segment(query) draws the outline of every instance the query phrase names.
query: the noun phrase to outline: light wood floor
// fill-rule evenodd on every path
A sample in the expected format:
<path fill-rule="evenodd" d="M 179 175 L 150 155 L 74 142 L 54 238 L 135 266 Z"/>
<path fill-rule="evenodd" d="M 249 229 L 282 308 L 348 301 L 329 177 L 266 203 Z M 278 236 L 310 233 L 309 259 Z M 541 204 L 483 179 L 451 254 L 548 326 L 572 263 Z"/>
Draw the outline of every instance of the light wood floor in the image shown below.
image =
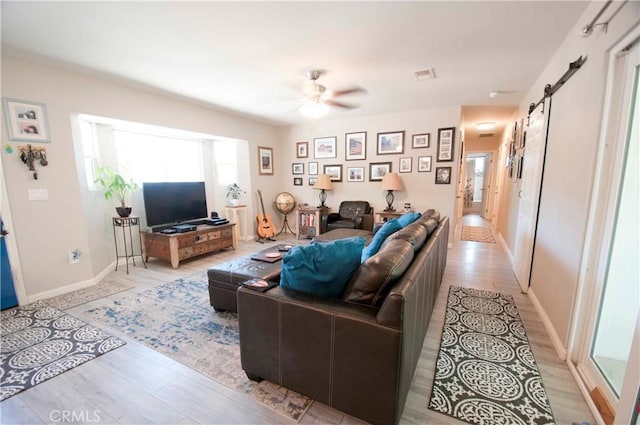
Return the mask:
<path fill-rule="evenodd" d="M 127 341 L 127 345 L 100 357 L 0 403 L 0 424 L 76 423 L 171 424 L 223 424 L 232 423 L 251 424 L 294 423 L 288 419 L 248 397 L 235 392 L 175 361 L 111 329 L 105 329 Z M 499 243 L 494 244 L 460 241 L 458 235 L 451 241 L 455 244 L 449 251 L 443 285 L 439 293 L 436 308 L 432 317 L 414 379 L 401 420 L 401 424 L 459 424 L 464 423 L 427 409 L 443 323 L 449 284 L 504 292 L 514 296 L 522 318 L 558 425 L 594 421 L 565 363 L 558 359 L 544 328 L 527 296 L 520 293 L 506 254 Z M 240 243 L 236 251 L 226 251 L 185 262 L 175 271 L 166 262 L 151 260 L 146 270 L 139 266 L 131 269 L 129 276 L 120 270 L 105 278 L 136 286 L 129 291 L 138 291 L 182 277 L 204 272 L 210 265 L 258 250 L 265 246 L 252 241 Z M 304 424 L 363 424 L 360 420 L 314 402 L 300 422 Z M 93 304 L 89 303 L 67 311 L 97 326 L 102 326 L 82 313 Z M 484 221 L 478 216 L 465 216 L 464 224 L 481 225 Z M 115 299 L 122 296 L 125 292 L 109 297 Z"/>

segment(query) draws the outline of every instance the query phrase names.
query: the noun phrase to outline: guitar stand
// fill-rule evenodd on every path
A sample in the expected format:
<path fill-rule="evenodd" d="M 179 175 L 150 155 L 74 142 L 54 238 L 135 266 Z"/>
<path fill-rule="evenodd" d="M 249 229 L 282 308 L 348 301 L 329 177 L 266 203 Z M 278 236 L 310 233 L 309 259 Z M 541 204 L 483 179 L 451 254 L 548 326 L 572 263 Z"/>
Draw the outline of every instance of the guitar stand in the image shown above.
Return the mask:
<path fill-rule="evenodd" d="M 261 243 L 263 244 L 265 240 L 266 241 L 275 242 L 276 240 L 272 238 L 262 238 L 258 236 L 255 240 L 256 242 Z"/>
<path fill-rule="evenodd" d="M 284 218 L 282 227 L 280 231 L 275 235 L 278 236 L 284 232 L 286 235 L 287 231 L 286 232 L 287 228 L 291 234 L 294 235 L 296 235 L 295 234 L 289 225 L 287 217 L 288 217 L 288 214 L 284 214 Z"/>

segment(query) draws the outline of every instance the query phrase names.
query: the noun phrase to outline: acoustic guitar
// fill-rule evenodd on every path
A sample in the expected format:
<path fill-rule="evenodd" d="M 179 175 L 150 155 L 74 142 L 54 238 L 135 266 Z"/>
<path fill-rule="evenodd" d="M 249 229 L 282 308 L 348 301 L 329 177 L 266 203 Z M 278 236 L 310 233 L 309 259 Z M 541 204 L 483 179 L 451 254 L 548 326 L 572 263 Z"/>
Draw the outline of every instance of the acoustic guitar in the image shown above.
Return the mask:
<path fill-rule="evenodd" d="M 261 191 L 257 190 L 260 200 L 261 209 L 262 213 L 257 216 L 257 232 L 259 237 L 263 239 L 269 239 L 275 237 L 275 229 L 270 217 L 265 213 Z"/>

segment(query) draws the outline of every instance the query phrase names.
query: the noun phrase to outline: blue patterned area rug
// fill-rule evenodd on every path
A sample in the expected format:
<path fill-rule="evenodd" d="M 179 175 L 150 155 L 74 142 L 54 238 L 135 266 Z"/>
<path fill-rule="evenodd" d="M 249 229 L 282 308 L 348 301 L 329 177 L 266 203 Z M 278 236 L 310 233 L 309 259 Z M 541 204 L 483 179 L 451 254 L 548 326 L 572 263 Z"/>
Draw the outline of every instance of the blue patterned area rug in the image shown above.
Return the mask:
<path fill-rule="evenodd" d="M 106 333 L 99 329 L 42 302 L 37 302 L 32 304 L 0 312 L 0 401 L 10 397 L 119 347 L 126 345 L 123 341 Z"/>
<path fill-rule="evenodd" d="M 90 309 L 85 312 L 98 321 L 118 330 L 144 344 L 240 393 L 246 394 L 278 412 L 299 421 L 313 401 L 309 398 L 267 381 L 257 383 L 248 379 L 241 366 L 237 314 L 227 312 L 217 312 L 210 306 L 206 278 L 202 277 L 194 279 L 180 279 L 116 300 L 109 300 L 106 305 Z"/>
<path fill-rule="evenodd" d="M 429 405 L 430 409 L 473 424 L 514 424 L 531 425 L 554 424 L 554 419 L 545 389 L 515 303 L 510 295 L 475 289 L 450 286 L 445 321 Z"/>

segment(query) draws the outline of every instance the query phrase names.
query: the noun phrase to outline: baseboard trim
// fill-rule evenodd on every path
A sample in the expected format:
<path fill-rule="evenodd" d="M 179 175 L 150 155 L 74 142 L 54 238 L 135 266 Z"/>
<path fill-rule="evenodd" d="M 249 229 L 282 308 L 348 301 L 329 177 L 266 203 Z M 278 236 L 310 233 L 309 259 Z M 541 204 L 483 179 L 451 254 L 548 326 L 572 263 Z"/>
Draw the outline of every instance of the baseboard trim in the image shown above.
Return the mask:
<path fill-rule="evenodd" d="M 591 396 L 588 386 L 589 385 L 586 381 L 584 373 L 578 368 L 568 359 L 566 363 L 587 405 L 595 419 L 597 424 L 603 424 L 605 423 L 598 409 Z"/>
<path fill-rule="evenodd" d="M 561 360 L 566 361 L 568 356 L 567 349 L 563 344 L 552 323 L 546 312 L 537 298 L 532 287 L 530 287 L 527 294 L 548 333 L 554 348 L 557 354 Z"/>
<path fill-rule="evenodd" d="M 68 293 L 74 291 L 92 286 L 98 283 L 114 269 L 116 262 L 114 261 L 106 267 L 96 276 L 87 280 L 63 286 L 55 289 L 42 292 L 27 296 L 27 303 L 32 303 L 41 300 L 50 298 Z"/>

